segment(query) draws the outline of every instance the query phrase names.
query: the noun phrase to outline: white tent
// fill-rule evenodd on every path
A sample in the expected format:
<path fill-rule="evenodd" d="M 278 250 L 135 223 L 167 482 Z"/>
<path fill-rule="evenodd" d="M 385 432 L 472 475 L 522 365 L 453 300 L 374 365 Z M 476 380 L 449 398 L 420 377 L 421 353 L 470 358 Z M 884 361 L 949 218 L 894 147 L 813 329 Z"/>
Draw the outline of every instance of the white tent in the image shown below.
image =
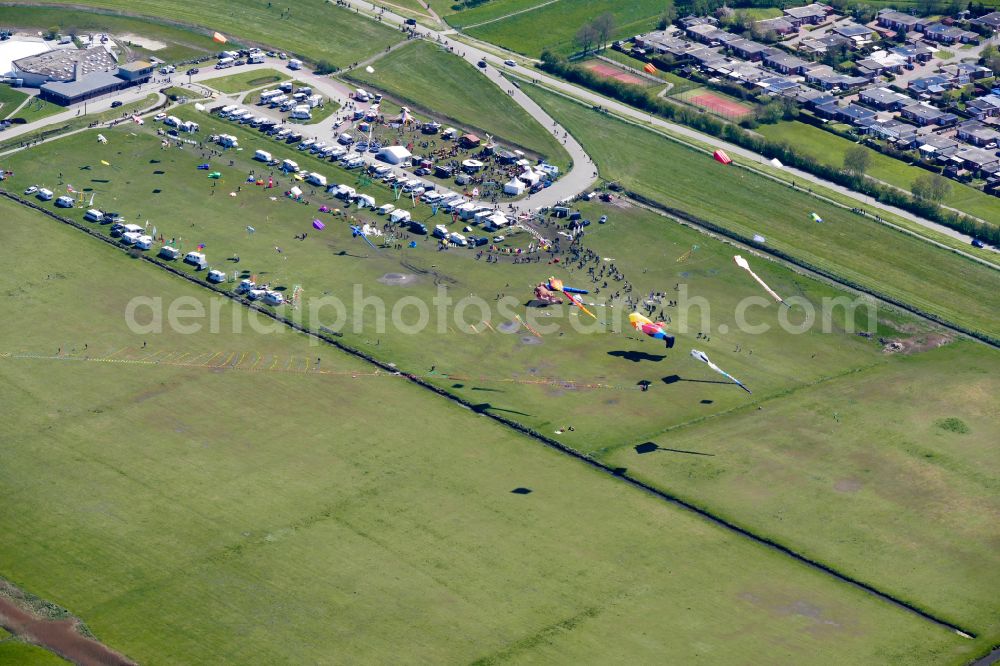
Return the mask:
<path fill-rule="evenodd" d="M 782 168 L 783 164 L 776 158 L 770 159 L 770 163 L 774 166 L 778 168 Z"/>
<path fill-rule="evenodd" d="M 526 170 L 518 176 L 520 180 L 530 185 L 534 185 L 540 180 L 540 176 L 535 172 L 531 170 Z"/>
<path fill-rule="evenodd" d="M 401 164 L 413 156 L 404 146 L 386 146 L 379 151 L 376 157 L 380 160 L 393 165 Z"/>
<path fill-rule="evenodd" d="M 291 196 L 296 198 L 302 195 L 302 191 L 298 186 L 294 186 L 290 188 L 289 193 Z"/>
<path fill-rule="evenodd" d="M 525 188 L 525 184 L 516 178 L 511 180 L 504 185 L 504 193 L 509 195 L 518 196 L 524 193 Z"/>

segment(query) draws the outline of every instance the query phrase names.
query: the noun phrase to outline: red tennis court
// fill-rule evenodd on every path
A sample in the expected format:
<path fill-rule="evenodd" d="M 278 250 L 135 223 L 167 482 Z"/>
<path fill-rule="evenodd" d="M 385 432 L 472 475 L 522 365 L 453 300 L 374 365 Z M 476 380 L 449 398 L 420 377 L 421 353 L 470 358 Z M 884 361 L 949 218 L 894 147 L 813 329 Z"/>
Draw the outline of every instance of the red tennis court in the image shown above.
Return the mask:
<path fill-rule="evenodd" d="M 724 98 L 709 92 L 703 92 L 684 98 L 689 102 L 707 109 L 717 114 L 725 117 L 738 119 L 751 113 L 751 109 L 743 104 Z"/>
<path fill-rule="evenodd" d="M 586 69 L 605 78 L 609 78 L 614 79 L 623 83 L 637 85 L 649 85 L 647 81 L 635 75 L 613 66 L 609 64 L 597 61 L 590 61 L 584 65 Z"/>

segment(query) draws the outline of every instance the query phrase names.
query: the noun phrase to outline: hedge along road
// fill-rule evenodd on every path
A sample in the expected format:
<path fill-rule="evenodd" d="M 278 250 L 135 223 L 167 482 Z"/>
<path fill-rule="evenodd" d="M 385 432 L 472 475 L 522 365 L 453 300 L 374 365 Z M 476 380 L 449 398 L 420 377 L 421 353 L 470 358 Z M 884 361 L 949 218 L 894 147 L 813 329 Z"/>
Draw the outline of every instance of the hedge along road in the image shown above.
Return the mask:
<path fill-rule="evenodd" d="M 568 94 L 589 103 L 602 106 L 610 111 L 627 118 L 647 123 L 696 140 L 709 143 L 732 154 L 759 161 L 764 161 L 763 157 L 757 153 L 678 124 L 672 123 L 579 86 L 550 76 L 536 70 L 531 70 L 528 76 L 540 85 Z M 870 197 L 803 171 L 786 166 L 783 170 L 804 182 L 817 184 L 852 198 L 870 208 L 886 210 L 926 228 L 970 244 L 972 237 L 898 208 L 880 203 Z M 421 28 L 416 33 L 455 47 L 455 51 L 472 63 L 483 59 L 495 66 L 502 66 L 502 61 L 491 53 L 465 42 L 449 44 L 445 32 Z M 546 113 L 539 117 L 531 107 L 521 102 L 524 95 L 516 94 L 512 97 L 547 128 L 553 129 L 553 123 Z M 494 68 L 488 68 L 487 75 L 506 91 L 510 86 Z M 371 4 L 345 0 L 346 5 L 359 9 L 361 14 L 371 15 Z M 390 12 L 380 13 L 381 21 L 403 25 L 403 18 Z M 560 139 L 565 131 L 556 125 L 554 134 Z M 576 164 L 576 154 L 567 142 L 567 147 Z M 536 198 L 535 205 L 552 205 L 551 203 L 541 204 Z M 522 56 L 510 54 L 519 61 Z M 501 52 L 501 47 L 490 46 Z M 587 188 L 585 184 L 577 193 Z"/>

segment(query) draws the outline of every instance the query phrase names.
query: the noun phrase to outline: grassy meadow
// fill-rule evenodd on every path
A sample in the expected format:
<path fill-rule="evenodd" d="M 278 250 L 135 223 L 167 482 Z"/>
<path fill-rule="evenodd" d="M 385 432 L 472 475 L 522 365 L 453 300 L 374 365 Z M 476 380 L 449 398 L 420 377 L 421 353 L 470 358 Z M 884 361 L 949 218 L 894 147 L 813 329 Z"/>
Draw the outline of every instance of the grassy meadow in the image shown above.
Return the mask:
<path fill-rule="evenodd" d="M 0 468 L 0 499 L 14 511 L 0 512 L 5 538 L 3 576 L 83 618 L 98 638 L 143 664 L 381 662 L 409 659 L 434 662 L 666 660 L 690 664 L 740 660 L 795 664 L 806 653 L 814 663 L 961 663 L 971 656 L 969 641 L 731 534 L 391 376 L 367 377 L 359 362 L 289 332 L 167 331 L 155 336 L 130 332 L 122 315 L 135 296 L 183 297 L 186 307 L 218 308 L 224 322 L 244 311 L 182 281 L 44 217 L 3 202 L 5 271 L 0 284 L 16 310 L 0 327 L 0 395 L 11 418 L 2 422 L 6 461 Z M 210 357 L 216 349 L 239 349 L 277 358 L 319 358 L 316 369 L 242 372 L 220 362 L 182 366 L 151 362 L 166 349 Z"/>
<path fill-rule="evenodd" d="M 201 83 L 223 93 L 231 94 L 268 87 L 285 81 L 290 78 L 287 74 L 273 69 L 261 69 L 247 70 L 236 73 L 202 81 Z"/>

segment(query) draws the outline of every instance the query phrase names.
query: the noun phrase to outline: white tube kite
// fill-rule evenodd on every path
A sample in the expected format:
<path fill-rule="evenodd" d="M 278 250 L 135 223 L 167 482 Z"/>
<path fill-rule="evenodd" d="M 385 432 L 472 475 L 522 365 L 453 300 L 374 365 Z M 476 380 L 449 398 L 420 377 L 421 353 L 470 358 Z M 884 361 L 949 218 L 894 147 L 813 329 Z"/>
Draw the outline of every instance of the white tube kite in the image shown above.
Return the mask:
<path fill-rule="evenodd" d="M 729 379 L 748 393 L 752 394 L 752 391 L 749 389 L 738 380 L 727 373 L 711 361 L 705 353 L 699 350 L 692 349 L 690 355 L 697 360 L 705 363 L 713 370 Z"/>
<path fill-rule="evenodd" d="M 774 291 L 758 276 L 753 272 L 748 263 L 741 255 L 734 255 L 734 261 L 737 266 L 747 271 L 753 279 L 759 283 L 769 295 L 770 295 L 777 301 L 789 307 L 778 294 Z"/>

